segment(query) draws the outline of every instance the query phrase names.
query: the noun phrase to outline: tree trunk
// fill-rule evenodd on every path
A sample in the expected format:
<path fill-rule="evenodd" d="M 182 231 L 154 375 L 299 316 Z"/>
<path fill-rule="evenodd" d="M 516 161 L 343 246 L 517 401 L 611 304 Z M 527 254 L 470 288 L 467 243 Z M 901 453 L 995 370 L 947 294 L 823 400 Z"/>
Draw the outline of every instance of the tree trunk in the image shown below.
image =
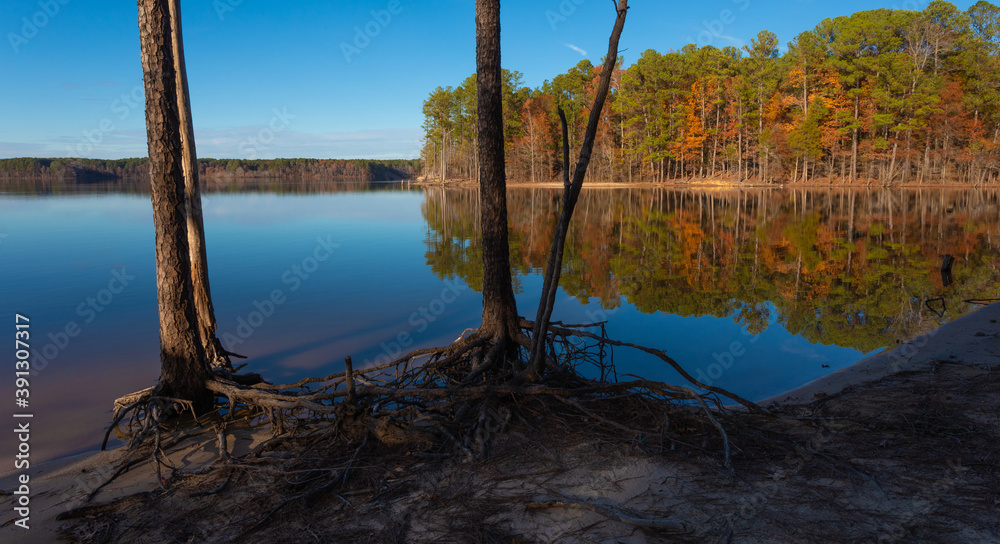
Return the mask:
<path fill-rule="evenodd" d="M 509 253 L 501 87 L 500 10 L 499 0 L 476 0 L 477 50 L 477 93 L 478 107 L 481 221 L 483 264 L 483 321 L 481 330 L 505 342 L 519 333 L 519 322 L 513 290 Z"/>
<path fill-rule="evenodd" d="M 738 173 L 737 182 L 743 182 L 743 149 L 742 145 L 743 141 L 742 120 L 743 120 L 742 99 L 740 99 L 738 107 L 738 115 L 737 119 L 738 129 L 738 142 L 737 153 Z"/>
<path fill-rule="evenodd" d="M 885 182 L 884 180 L 883 185 L 887 185 L 892 183 L 894 176 L 898 146 L 898 140 L 894 141 L 892 154 L 887 176 Z"/>
<path fill-rule="evenodd" d="M 191 265 L 193 293 L 200 337 L 209 363 L 228 370 L 232 369 L 227 353 L 216 336 L 217 325 L 211 296 L 200 191 L 198 167 L 182 36 L 180 0 L 169 0 L 173 56 L 178 104 L 179 128 L 184 179 L 186 223 Z"/>
<path fill-rule="evenodd" d="M 719 135 L 721 131 L 719 128 L 721 107 L 716 106 L 716 115 L 715 132 L 713 136 L 712 156 L 711 163 L 711 172 L 713 179 L 716 178 L 716 164 Z"/>
<path fill-rule="evenodd" d="M 858 148 L 858 130 L 857 125 L 859 117 L 859 97 L 855 96 L 854 123 L 852 138 L 851 167 L 851 183 L 854 184 L 857 182 L 857 170 Z"/>
<path fill-rule="evenodd" d="M 170 40 L 171 28 L 168 0 L 138 0 L 138 11 L 142 64 L 145 89 L 146 117 L 156 251 L 157 283 L 161 352 L 161 376 L 155 394 L 194 401 L 197 410 L 211 406 L 213 399 L 205 384 L 208 373 L 203 346 L 200 340 L 191 277 L 190 251 L 188 242 L 179 114 L 174 61 Z"/>
<path fill-rule="evenodd" d="M 545 359 L 545 340 L 559 282 L 565 243 L 571 218 L 580 193 L 590 160 L 600 118 L 610 86 L 611 75 L 617 58 L 620 37 L 624 27 L 628 9 L 627 0 L 619 0 L 616 5 L 618 10 L 609 45 L 584 138 L 572 180 L 569 175 L 569 148 L 567 144 L 567 125 L 564 113 L 560 107 L 559 112 L 563 136 L 564 174 L 564 191 L 562 199 L 562 211 L 554 233 L 533 332 L 529 362 L 528 377 L 535 380 L 543 374 Z"/>

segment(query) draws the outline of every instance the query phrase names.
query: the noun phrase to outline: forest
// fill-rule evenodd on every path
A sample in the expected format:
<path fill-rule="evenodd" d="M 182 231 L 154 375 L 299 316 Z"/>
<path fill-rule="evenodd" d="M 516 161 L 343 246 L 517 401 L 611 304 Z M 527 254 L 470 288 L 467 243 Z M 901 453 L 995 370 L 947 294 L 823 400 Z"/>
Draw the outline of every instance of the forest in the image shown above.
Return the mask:
<path fill-rule="evenodd" d="M 981 0 L 963 12 L 947 1 L 935 0 L 922 11 L 879 9 L 823 20 L 813 29 L 798 34 L 782 52 L 778 36 L 764 29 L 744 48 L 687 45 L 679 51 L 646 50 L 635 63 L 625 69 L 621 57 L 614 72 L 608 106 L 603 111 L 588 180 L 600 182 L 652 182 L 709 179 L 759 183 L 996 184 L 1000 173 L 1000 7 Z M 562 175 L 561 138 L 557 108 L 564 109 L 569 127 L 568 141 L 574 152 L 579 149 L 601 68 L 585 60 L 534 89 L 523 86 L 521 72 L 503 70 L 504 135 L 508 176 L 514 182 L 557 182 Z M 423 103 L 425 143 L 422 153 L 428 178 L 475 179 L 477 170 L 476 141 L 476 83 L 474 74 L 456 87 L 437 87 Z"/>
<path fill-rule="evenodd" d="M 203 179 L 287 178 L 298 180 L 388 181 L 413 179 L 420 170 L 420 160 L 306 159 L 220 159 L 204 158 L 198 160 L 199 176 Z M 128 180 L 149 180 L 148 158 L 132 158 L 112 160 L 71 158 L 12 158 L 0 160 L 0 183 L 31 179 L 39 179 L 88 183 Z"/>

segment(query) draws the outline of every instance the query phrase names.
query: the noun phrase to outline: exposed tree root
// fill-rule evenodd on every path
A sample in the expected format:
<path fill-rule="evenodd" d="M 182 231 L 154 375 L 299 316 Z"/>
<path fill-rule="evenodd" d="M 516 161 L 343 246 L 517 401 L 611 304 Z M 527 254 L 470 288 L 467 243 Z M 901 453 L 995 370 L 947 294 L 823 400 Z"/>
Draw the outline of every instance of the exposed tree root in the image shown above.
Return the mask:
<path fill-rule="evenodd" d="M 672 432 L 671 414 L 683 412 L 687 418 L 698 418 L 719 433 L 724 467 L 733 475 L 730 440 L 716 413 L 725 413 L 719 397 L 726 397 L 759 414 L 764 409 L 725 390 L 700 383 L 662 351 L 607 338 L 603 323 L 579 325 L 551 324 L 544 342 L 546 348 L 544 370 L 537 380 L 528 380 L 523 362 L 531 347 L 530 332 L 535 324 L 522 321 L 524 333 L 510 340 L 480 331 L 467 331 L 448 347 L 415 350 L 390 363 L 357 370 L 348 356 L 344 372 L 287 384 L 270 384 L 242 375 L 209 377 L 205 386 L 220 399 L 217 408 L 221 422 L 215 426 L 223 462 L 229 462 L 224 433 L 227 423 L 239 418 L 270 424 L 275 436 L 287 436 L 288 432 L 304 425 L 323 427 L 324 436 L 362 443 L 358 453 L 372 437 L 385 446 L 415 445 L 451 449 L 471 458 L 488 454 L 491 442 L 505 431 L 523 403 L 530 400 L 583 418 L 600 427 L 646 440 L 668 440 Z M 159 466 L 166 466 L 160 434 L 163 417 L 191 410 L 191 406 L 179 400 L 155 396 L 154 387 L 117 399 L 112 430 L 125 422 L 131 434 L 130 448 Z M 667 363 L 696 386 L 709 392 L 702 394 L 689 387 L 643 379 L 619 380 L 614 367 L 614 347 L 626 347 L 650 354 Z M 639 412 L 636 418 L 624 419 L 612 416 L 614 404 L 624 402 Z M 600 328 L 600 334 L 589 332 L 587 328 Z M 346 465 L 342 479 L 346 479 L 350 464 Z"/>
<path fill-rule="evenodd" d="M 166 489 L 138 488 L 151 493 L 105 505 L 91 504 L 63 515 L 67 536 L 82 542 L 184 542 L 297 543 L 303 541 L 378 544 L 449 542 L 504 544 L 515 542 L 754 542 L 764 535 L 779 542 L 952 541 L 997 543 L 997 405 L 998 374 L 988 361 L 978 363 L 941 361 L 926 371 L 900 373 L 803 404 L 774 406 L 769 417 L 743 410 L 711 410 L 730 438 L 738 477 L 732 480 L 722 468 L 720 435 L 696 402 L 664 403 L 633 389 L 564 397 L 542 394 L 496 395 L 490 400 L 466 402 L 466 397 L 451 399 L 457 407 L 469 405 L 467 420 L 492 422 L 467 442 L 458 425 L 429 425 L 421 436 L 387 416 L 378 419 L 379 432 L 369 432 L 365 413 L 355 424 L 359 433 L 349 438 L 336 428 L 336 418 L 295 421 L 283 435 L 265 440 L 232 424 L 225 430 L 253 451 L 212 463 L 200 455 L 213 452 L 219 425 L 203 425 L 196 443 L 172 450 L 171 461 L 189 460 L 189 468 L 168 479 Z M 182 422 L 163 424 L 163 450 L 175 433 L 191 429 Z M 545 385 L 556 390 L 573 386 L 552 370 Z M 136 452 L 152 462 L 152 438 Z M 155 467 L 147 463 L 141 480 L 154 481 Z M 94 500 L 111 499 L 118 493 L 109 490 Z M 391 447 L 378 436 L 399 439 Z"/>

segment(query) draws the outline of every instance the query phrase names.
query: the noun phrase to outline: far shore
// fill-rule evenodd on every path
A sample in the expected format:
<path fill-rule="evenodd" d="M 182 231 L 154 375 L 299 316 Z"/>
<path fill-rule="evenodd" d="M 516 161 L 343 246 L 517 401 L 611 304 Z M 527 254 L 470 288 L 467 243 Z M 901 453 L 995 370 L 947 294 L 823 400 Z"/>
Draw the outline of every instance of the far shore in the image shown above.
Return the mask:
<path fill-rule="evenodd" d="M 1000 188 L 1000 185 L 981 184 L 977 185 L 956 182 L 948 183 L 894 183 L 886 185 L 876 182 L 845 183 L 837 181 L 779 182 L 736 181 L 727 179 L 691 179 L 693 180 L 639 181 L 627 182 L 585 181 L 583 187 L 589 189 L 626 189 L 630 188 L 647 189 L 663 188 L 697 190 L 793 189 L 852 189 L 859 190 L 898 189 L 981 189 Z M 409 186 L 456 188 L 478 188 L 478 182 L 465 178 L 455 178 L 444 181 L 419 177 L 412 179 L 373 180 L 360 177 L 343 176 L 333 177 L 313 174 L 307 175 L 287 175 L 268 172 L 243 174 L 221 173 L 201 174 L 202 184 L 207 188 L 267 184 L 296 183 L 398 183 Z M 5 177 L 0 173 L 0 190 L 17 187 L 22 184 L 37 183 L 87 187 L 97 184 L 148 183 L 147 176 L 128 175 L 81 181 L 69 177 L 45 175 L 21 175 L 13 177 Z M 563 189 L 563 183 L 554 181 L 541 182 L 519 181 L 508 181 L 505 186 L 513 188 Z"/>
<path fill-rule="evenodd" d="M 795 188 L 818 189 L 879 189 L 883 188 L 928 189 L 982 189 L 1000 186 L 986 185 L 973 185 L 962 183 L 896 183 L 885 185 L 875 182 L 842 183 L 838 182 L 784 182 L 762 183 L 754 181 L 741 182 L 723 179 L 696 179 L 694 180 L 669 180 L 661 182 L 644 181 L 630 182 L 585 181 L 582 187 L 593 189 L 648 188 L 705 189 L 711 190 L 720 189 L 788 189 Z M 444 181 L 437 179 L 431 180 L 419 178 L 405 182 L 413 185 L 433 187 L 458 188 L 474 188 L 479 186 L 476 181 L 464 178 L 449 179 Z M 560 182 L 541 182 L 509 181 L 505 184 L 509 188 L 528 188 L 561 189 L 565 186 Z"/>

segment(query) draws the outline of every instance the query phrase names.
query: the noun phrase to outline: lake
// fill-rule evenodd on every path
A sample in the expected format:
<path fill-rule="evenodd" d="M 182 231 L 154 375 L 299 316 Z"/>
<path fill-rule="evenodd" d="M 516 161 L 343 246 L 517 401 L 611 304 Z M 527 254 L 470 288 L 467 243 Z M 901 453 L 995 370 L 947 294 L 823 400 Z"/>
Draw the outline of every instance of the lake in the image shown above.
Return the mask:
<path fill-rule="evenodd" d="M 973 300 L 998 297 L 999 191 L 970 189 L 799 189 L 683 190 L 664 188 L 584 189 L 575 216 L 553 319 L 576 323 L 606 321 L 610 337 L 661 348 L 701 379 L 754 400 L 766 398 L 806 383 L 974 310 Z M 370 364 L 419 347 L 445 345 L 479 322 L 481 273 L 475 190 L 410 187 L 402 184 L 324 183 L 285 185 L 266 183 L 251 187 L 212 189 L 203 196 L 212 292 L 223 346 L 250 357 L 248 369 L 280 383 L 339 371 L 346 355 Z M 32 460 L 38 462 L 97 448 L 115 398 L 154 384 L 159 370 L 152 215 L 149 195 L 139 186 L 69 188 L 45 186 L 20 188 L 0 196 L 0 313 L 13 322 L 16 312 L 30 317 L 34 375 L 31 380 Z M 533 319 L 560 195 L 556 189 L 516 188 L 509 195 L 512 264 L 520 314 Z M 659 360 L 616 349 L 616 372 L 675 382 L 679 377 Z M 0 395 L 13 405 L 13 379 L 0 383 Z M 944 254 L 955 257 L 952 274 L 941 274 Z"/>

